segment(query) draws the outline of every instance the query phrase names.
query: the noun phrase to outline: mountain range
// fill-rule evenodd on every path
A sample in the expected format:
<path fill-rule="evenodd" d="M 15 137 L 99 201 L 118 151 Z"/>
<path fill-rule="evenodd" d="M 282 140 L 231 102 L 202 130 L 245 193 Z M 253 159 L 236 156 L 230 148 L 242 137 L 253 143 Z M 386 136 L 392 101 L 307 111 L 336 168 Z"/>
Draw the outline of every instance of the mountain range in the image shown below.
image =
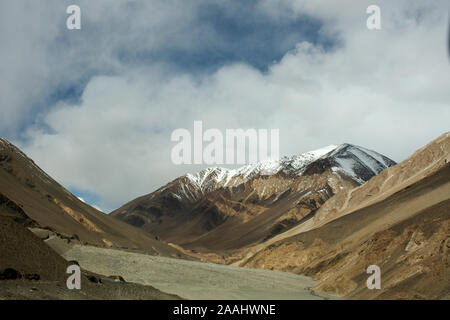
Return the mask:
<path fill-rule="evenodd" d="M 294 226 L 300 222 L 310 218 L 320 207 L 341 190 L 349 190 L 364 183 L 385 169 L 394 165 L 394 161 L 373 151 L 349 144 L 343 144 L 338 146 L 334 145 L 299 155 L 249 165 L 236 169 L 212 167 L 195 174 L 187 174 L 171 182 L 154 192 L 134 200 L 112 212 L 111 215 L 135 226 L 157 235 L 164 240 L 195 251 L 211 251 L 237 249 L 263 241 Z"/>

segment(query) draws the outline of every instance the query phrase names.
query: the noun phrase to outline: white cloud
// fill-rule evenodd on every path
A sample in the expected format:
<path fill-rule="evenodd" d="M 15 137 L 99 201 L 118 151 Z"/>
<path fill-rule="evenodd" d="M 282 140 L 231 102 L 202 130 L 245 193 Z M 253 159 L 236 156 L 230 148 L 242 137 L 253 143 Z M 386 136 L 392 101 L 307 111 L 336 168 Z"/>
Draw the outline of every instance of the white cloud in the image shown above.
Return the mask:
<path fill-rule="evenodd" d="M 446 48 L 447 16 L 446 5 L 443 1 L 429 2 L 424 1 L 411 7 L 408 1 L 381 2 L 382 18 L 382 31 L 370 31 L 365 28 L 365 4 L 342 2 L 330 5 L 328 1 L 291 1 L 279 6 L 273 1 L 262 3 L 261 7 L 282 19 L 284 15 L 309 14 L 325 22 L 322 33 L 337 35 L 342 45 L 328 52 L 309 43 L 300 43 L 265 73 L 243 64 L 228 65 L 209 75 L 167 74 L 163 66 L 151 65 L 144 69 L 123 69 L 114 76 L 104 76 L 93 78 L 86 87 L 79 106 L 58 105 L 42 116 L 51 133 L 35 127 L 29 128 L 27 134 L 30 139 L 24 150 L 46 170 L 64 184 L 100 195 L 100 207 L 111 209 L 135 197 L 149 192 L 187 171 L 197 171 L 198 167 L 173 166 L 170 161 L 170 132 L 181 127 L 191 129 L 194 120 L 202 120 L 207 127 L 224 128 L 280 128 L 281 154 L 294 154 L 331 144 L 350 142 L 373 149 L 397 160 L 402 160 L 416 149 L 447 130 L 450 116 L 449 66 Z"/>

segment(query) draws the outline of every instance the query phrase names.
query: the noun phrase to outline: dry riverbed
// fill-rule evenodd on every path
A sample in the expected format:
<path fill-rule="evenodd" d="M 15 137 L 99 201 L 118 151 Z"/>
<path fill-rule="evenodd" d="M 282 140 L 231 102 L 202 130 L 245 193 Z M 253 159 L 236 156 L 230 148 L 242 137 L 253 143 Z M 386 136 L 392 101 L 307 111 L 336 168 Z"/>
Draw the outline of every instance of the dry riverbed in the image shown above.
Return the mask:
<path fill-rule="evenodd" d="M 105 275 L 120 275 L 128 281 L 152 286 L 164 292 L 171 293 L 187 299 L 209 299 L 213 300 L 230 299 L 327 299 L 332 297 L 315 293 L 311 288 L 315 286 L 315 281 L 308 277 L 283 272 L 253 269 L 178 259 L 154 256 L 118 250 L 79 245 L 74 245 L 62 254 L 68 260 L 77 260 L 83 269 Z"/>

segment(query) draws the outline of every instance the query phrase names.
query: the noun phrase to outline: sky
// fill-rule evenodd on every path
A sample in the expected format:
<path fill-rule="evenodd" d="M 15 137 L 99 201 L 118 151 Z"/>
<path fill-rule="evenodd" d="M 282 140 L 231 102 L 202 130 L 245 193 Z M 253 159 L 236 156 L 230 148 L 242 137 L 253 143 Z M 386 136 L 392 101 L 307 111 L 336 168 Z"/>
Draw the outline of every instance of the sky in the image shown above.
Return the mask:
<path fill-rule="evenodd" d="M 171 162 L 171 133 L 178 128 L 193 130 L 194 120 L 201 120 L 205 128 L 231 129 L 240 128 L 280 129 L 280 155 L 293 155 L 333 144 L 350 143 L 372 149 L 400 162 L 428 142 L 449 130 L 450 108 L 450 71 L 448 51 L 449 6 L 447 0 L 345 1 L 306 0 L 192 1 L 183 0 L 50 1 L 1 0 L 0 8 L 0 135 L 17 145 L 45 171 L 83 200 L 108 212 L 138 196 L 152 192 L 180 175 L 201 170 L 207 165 L 176 165 Z M 381 10 L 381 30 L 369 30 L 366 26 L 367 6 L 377 4 Z M 68 30 L 66 8 L 74 3 L 81 8 L 81 30 Z"/>

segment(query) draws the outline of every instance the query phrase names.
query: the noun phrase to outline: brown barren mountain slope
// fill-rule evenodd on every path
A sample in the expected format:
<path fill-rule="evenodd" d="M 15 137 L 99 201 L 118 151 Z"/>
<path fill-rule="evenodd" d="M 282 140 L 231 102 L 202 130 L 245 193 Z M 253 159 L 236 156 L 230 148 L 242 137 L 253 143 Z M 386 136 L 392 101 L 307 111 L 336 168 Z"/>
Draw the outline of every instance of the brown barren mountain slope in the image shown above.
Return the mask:
<path fill-rule="evenodd" d="M 42 240 L 29 230 L 29 228 L 37 229 L 38 224 L 27 216 L 20 206 L 0 192 L 0 300 L 7 299 L 133 299 L 180 299 L 176 296 L 164 293 L 150 286 L 131 283 L 118 283 L 105 276 L 96 274 L 83 270 L 81 276 L 81 290 L 69 290 L 66 286 L 66 281 L 69 276 L 66 272 L 69 263 Z"/>
<path fill-rule="evenodd" d="M 445 133 L 425 146 L 418 150 L 410 157 L 394 166 L 382 171 L 379 175 L 375 176 L 366 183 L 352 190 L 343 190 L 334 197 L 318 210 L 311 222 L 313 228 L 318 227 L 331 220 L 380 201 L 409 186 L 431 175 L 446 165 L 450 162 L 450 133 Z"/>
<path fill-rule="evenodd" d="M 111 214 L 132 224 L 139 225 L 141 214 L 152 221 L 145 224 L 142 229 L 156 234 L 166 241 L 175 243 L 184 248 L 199 251 L 220 251 L 239 248 L 268 238 L 290 227 L 315 210 L 333 195 L 339 187 L 353 188 L 356 184 L 352 181 L 327 172 L 320 175 L 301 177 L 294 179 L 275 177 L 268 177 L 258 178 L 229 189 L 222 188 L 211 192 L 195 202 L 182 206 L 168 195 L 163 195 L 157 199 L 138 198 Z M 278 185 L 279 190 L 262 196 L 258 193 L 258 189 Z M 329 186 L 329 178 L 336 182 L 335 190 Z"/>
<path fill-rule="evenodd" d="M 186 249 L 204 254 L 215 253 L 220 255 L 262 242 L 284 231 L 288 230 L 303 220 L 307 219 L 331 197 L 342 189 L 349 190 L 363 183 L 386 168 L 395 164 L 392 160 L 370 150 L 349 144 L 343 144 L 338 146 L 334 145 L 300 155 L 248 165 L 237 169 L 209 168 L 195 174 L 188 174 L 173 181 L 154 192 L 134 200 L 111 213 L 115 217 L 159 236 L 165 241 L 172 242 Z"/>
<path fill-rule="evenodd" d="M 394 193 L 380 201 L 337 218 L 320 227 L 296 235 L 274 243 L 257 253 L 243 264 L 250 267 L 280 270 L 309 275 L 318 280 L 316 290 L 349 298 L 382 299 L 450 299 L 450 164 L 443 164 L 430 175 Z M 366 268 L 370 265 L 377 265 L 381 268 L 382 290 L 370 290 L 366 288 Z"/>
<path fill-rule="evenodd" d="M 317 210 L 312 218 L 296 226 L 285 232 L 281 233 L 264 243 L 258 244 L 247 250 L 246 255 L 246 259 L 250 258 L 252 255 L 274 243 L 301 233 L 318 228 L 333 220 L 343 216 L 352 212 L 383 200 L 397 192 L 406 188 L 432 174 L 448 164 L 450 161 L 450 133 L 445 133 L 425 146 L 416 151 L 412 156 L 392 167 L 386 169 L 372 178 L 364 184 L 353 189 L 347 189 L 343 188 L 327 201 Z M 242 263 L 242 260 L 234 263 L 237 264 Z"/>
<path fill-rule="evenodd" d="M 21 151 L 6 140 L 0 138 L 0 192 L 5 198 L 9 199 L 22 209 L 25 214 L 41 228 L 48 228 L 65 237 L 76 239 L 84 243 L 100 246 L 136 249 L 152 254 L 159 254 L 167 256 L 184 256 L 179 251 L 161 241 L 156 240 L 154 236 L 99 211 L 81 201 L 49 176 Z"/>

